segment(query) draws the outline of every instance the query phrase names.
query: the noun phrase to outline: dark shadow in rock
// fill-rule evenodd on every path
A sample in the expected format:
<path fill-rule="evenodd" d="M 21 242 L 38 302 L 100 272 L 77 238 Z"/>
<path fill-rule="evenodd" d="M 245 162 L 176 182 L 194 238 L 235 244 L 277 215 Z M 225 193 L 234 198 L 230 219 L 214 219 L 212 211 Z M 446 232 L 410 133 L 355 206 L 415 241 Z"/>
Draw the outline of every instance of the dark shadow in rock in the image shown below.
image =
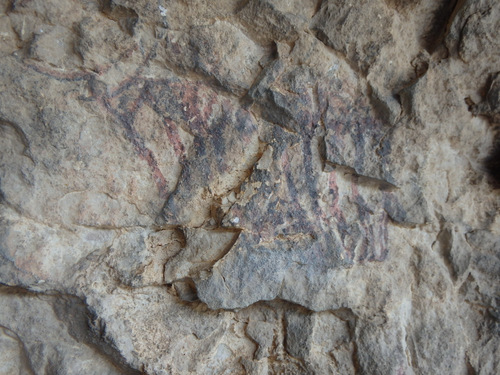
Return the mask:
<path fill-rule="evenodd" d="M 115 4 L 113 0 L 100 0 L 101 10 L 105 16 L 117 22 L 121 29 L 126 32 L 131 36 L 133 36 L 135 27 L 137 23 L 139 18 L 137 12 L 130 8 Z"/>
<path fill-rule="evenodd" d="M 50 294 L 36 293 L 20 287 L 8 286 L 0 283 L 0 295 L 14 295 L 21 298 L 43 299 L 50 304 L 58 320 L 63 323 L 67 330 L 67 332 L 76 342 L 93 349 L 104 357 L 124 375 L 138 375 L 144 373 L 130 367 L 125 360 L 111 342 L 107 342 L 104 337 L 105 328 L 97 317 L 92 313 L 81 299 L 69 294 Z M 54 358 L 48 358 L 46 366 L 47 373 L 58 373 L 57 369 L 60 369 L 61 364 L 58 359 L 55 364 Z M 92 326 L 96 327 L 99 326 L 99 330 L 94 330 Z M 44 341 L 43 337 L 37 339 Z M 100 335 L 95 333 L 100 331 Z M 29 353 L 25 354 L 29 357 Z"/>
<path fill-rule="evenodd" d="M 498 136 L 497 138 L 493 149 L 488 157 L 484 162 L 484 166 L 493 186 L 496 189 L 500 189 L 500 140 Z"/>
<path fill-rule="evenodd" d="M 422 37 L 422 43 L 425 49 L 431 54 L 437 50 L 445 38 L 456 15 L 465 3 L 465 0 L 444 0 L 435 13 L 430 25 Z"/>

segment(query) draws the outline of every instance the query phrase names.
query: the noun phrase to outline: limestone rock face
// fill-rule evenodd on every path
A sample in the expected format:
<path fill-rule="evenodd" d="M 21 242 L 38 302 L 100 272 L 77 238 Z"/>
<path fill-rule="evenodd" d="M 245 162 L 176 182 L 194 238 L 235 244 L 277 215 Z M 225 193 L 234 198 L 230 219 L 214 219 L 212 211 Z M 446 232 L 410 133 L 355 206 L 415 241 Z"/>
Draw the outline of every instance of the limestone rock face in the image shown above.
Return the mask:
<path fill-rule="evenodd" d="M 500 374 L 500 196 L 498 188 L 498 127 L 500 123 L 500 2 L 493 0 L 434 1 L 251 0 L 247 1 L 3 0 L 0 9 L 0 374 L 395 374 Z"/>

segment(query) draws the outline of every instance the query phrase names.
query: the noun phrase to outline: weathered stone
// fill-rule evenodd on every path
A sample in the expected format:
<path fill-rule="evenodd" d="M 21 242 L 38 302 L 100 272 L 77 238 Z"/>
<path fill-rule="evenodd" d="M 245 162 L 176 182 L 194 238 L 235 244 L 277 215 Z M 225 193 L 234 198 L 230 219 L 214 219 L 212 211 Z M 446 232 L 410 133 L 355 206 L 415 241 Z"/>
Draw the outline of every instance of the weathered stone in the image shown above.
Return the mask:
<path fill-rule="evenodd" d="M 61 372 L 68 374 L 137 374 L 138 372 L 127 368 L 118 354 L 105 346 L 91 335 L 88 329 L 89 314 L 84 304 L 75 297 L 67 296 L 45 296 L 22 292 L 18 293 L 2 287 L 0 291 L 2 302 L 0 306 L 0 343 L 2 360 L 0 366 L 0 374 L 34 374 L 50 372 L 54 373 Z"/>
<path fill-rule="evenodd" d="M 492 122 L 496 124 L 500 123 L 500 74 L 496 73 L 491 77 L 491 81 L 484 101 L 472 107 L 472 113 L 476 115 L 480 115 L 488 117 Z"/>
<path fill-rule="evenodd" d="M 360 69 L 366 71 L 377 58 L 382 47 L 393 39 L 391 28 L 392 19 L 390 12 L 381 0 L 372 1 L 364 0 L 358 3 L 350 2 L 324 1 L 319 11 L 313 19 L 313 29 L 317 32 L 318 36 L 325 44 L 342 53 Z"/>
<path fill-rule="evenodd" d="M 282 0 L 249 0 L 238 14 L 244 25 L 246 25 L 257 39 L 265 43 L 276 41 L 281 42 L 293 42 L 299 35 L 299 30 L 307 28 L 307 21 L 313 14 L 315 6 L 314 1 L 308 0 L 299 3 Z"/>
<path fill-rule="evenodd" d="M 259 62 L 265 51 L 250 39 L 239 29 L 226 21 L 217 21 L 211 26 L 197 26 L 185 31 L 167 31 L 165 42 L 167 52 L 167 58 L 179 68 L 185 71 L 192 70 L 199 72 L 211 78 L 221 86 L 235 93 L 244 93 L 251 85 L 254 78 L 260 71 Z"/>
<path fill-rule="evenodd" d="M 255 354 L 255 359 L 259 360 L 263 358 L 268 357 L 270 353 L 274 339 L 274 325 L 270 323 L 257 321 L 251 321 L 248 325 L 246 331 L 249 336 L 259 345 L 258 349 Z"/>
<path fill-rule="evenodd" d="M 499 72 L 498 25 L 500 6 L 497 1 L 365 0 L 359 2 L 266 0 L 235 1 L 171 0 L 0 1 L 0 358 L 1 373 L 283 374 L 499 374 L 500 200 L 494 181 L 498 174 Z"/>

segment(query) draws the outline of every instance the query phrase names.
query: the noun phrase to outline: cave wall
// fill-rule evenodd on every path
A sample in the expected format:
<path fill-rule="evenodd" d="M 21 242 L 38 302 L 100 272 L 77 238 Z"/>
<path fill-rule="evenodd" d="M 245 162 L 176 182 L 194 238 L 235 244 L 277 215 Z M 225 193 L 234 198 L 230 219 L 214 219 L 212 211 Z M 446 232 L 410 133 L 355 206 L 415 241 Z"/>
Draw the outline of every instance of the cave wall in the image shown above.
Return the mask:
<path fill-rule="evenodd" d="M 500 2 L 493 0 L 240 0 L 137 0 L 0 0 L 0 374 L 486 374 L 500 373 L 500 206 L 497 132 L 500 121 Z"/>

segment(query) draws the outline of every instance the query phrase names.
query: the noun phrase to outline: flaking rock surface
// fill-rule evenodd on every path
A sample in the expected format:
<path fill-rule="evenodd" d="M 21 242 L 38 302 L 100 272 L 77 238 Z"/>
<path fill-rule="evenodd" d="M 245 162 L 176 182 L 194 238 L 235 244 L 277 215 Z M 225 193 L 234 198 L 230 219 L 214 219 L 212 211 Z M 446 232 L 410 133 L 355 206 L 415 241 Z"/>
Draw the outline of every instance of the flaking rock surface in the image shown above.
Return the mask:
<path fill-rule="evenodd" d="M 500 2 L 493 0 L 417 1 L 383 0 L 219 0 L 215 1 L 147 0 L 0 0 L 0 374 L 381 374 L 500 374 L 500 196 L 495 176 L 500 115 Z"/>

